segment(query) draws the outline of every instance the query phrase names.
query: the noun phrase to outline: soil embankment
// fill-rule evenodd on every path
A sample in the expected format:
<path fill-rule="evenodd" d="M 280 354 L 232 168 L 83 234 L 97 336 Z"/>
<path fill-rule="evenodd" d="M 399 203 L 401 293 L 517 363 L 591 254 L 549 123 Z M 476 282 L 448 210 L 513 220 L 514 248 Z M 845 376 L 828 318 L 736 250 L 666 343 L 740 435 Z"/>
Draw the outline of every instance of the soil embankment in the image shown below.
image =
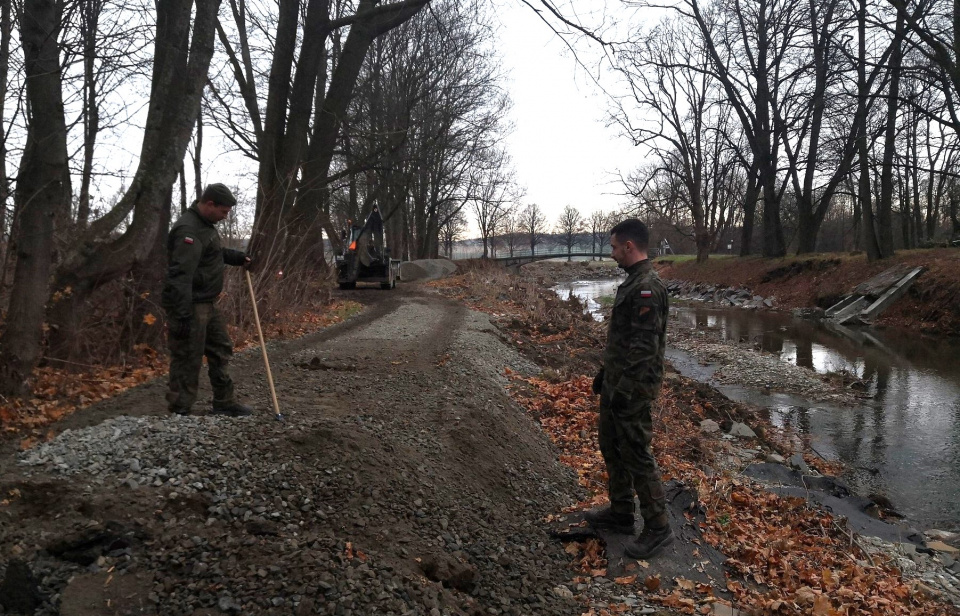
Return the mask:
<path fill-rule="evenodd" d="M 805 255 L 778 259 L 766 259 L 758 257 L 732 257 L 712 258 L 701 264 L 691 261 L 657 260 L 658 269 L 662 278 L 727 287 L 745 288 L 764 298 L 775 298 L 776 308 L 785 310 L 814 307 L 828 308 L 861 283 L 897 264 L 925 267 L 925 271 L 903 297 L 878 318 L 876 325 L 904 328 L 934 335 L 960 336 L 960 250 L 953 248 L 939 249 L 902 251 L 890 259 L 871 263 L 862 255 L 830 254 Z"/>

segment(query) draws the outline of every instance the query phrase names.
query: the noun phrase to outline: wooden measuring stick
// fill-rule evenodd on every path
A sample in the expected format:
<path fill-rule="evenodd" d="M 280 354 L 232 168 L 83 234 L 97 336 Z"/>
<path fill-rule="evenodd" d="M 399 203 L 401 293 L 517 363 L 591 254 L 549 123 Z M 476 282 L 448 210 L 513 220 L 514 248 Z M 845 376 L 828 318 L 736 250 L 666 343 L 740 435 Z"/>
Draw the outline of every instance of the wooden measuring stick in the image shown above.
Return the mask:
<path fill-rule="evenodd" d="M 265 366 L 276 418 L 281 421 L 283 417 L 280 411 L 271 370 L 270 367 L 264 338 L 259 318 L 255 295 L 249 270 L 244 270 L 253 308 L 254 316 Z"/>

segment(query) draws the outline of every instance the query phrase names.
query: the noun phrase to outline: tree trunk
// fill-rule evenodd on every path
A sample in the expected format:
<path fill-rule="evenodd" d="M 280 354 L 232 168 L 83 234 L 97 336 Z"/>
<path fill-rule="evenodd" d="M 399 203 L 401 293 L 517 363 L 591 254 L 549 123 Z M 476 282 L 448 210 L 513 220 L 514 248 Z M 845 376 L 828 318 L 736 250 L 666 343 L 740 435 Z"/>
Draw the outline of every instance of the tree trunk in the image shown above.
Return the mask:
<path fill-rule="evenodd" d="M 858 102 L 856 120 L 861 124 L 858 134 L 859 170 L 858 199 L 860 204 L 863 221 L 863 237 L 864 245 L 869 261 L 874 261 L 883 257 L 876 232 L 872 204 L 868 142 L 867 135 L 867 98 L 865 46 L 866 14 L 866 0 L 859 0 L 858 23 L 859 54 L 857 67 L 858 77 Z"/>
<path fill-rule="evenodd" d="M 56 303 L 48 316 L 51 327 L 49 352 L 55 357 L 69 359 L 79 333 L 75 328 L 89 293 L 101 285 L 129 272 L 134 265 L 148 258 L 163 217 L 162 210 L 182 164 L 198 113 L 212 54 L 219 0 L 197 3 L 196 8 L 191 0 L 157 0 L 157 19 L 156 46 L 150 98 L 138 168 L 127 191 L 112 210 L 92 223 L 86 233 L 67 253 L 56 273 L 54 291 L 62 293 L 71 288 L 70 300 Z M 133 217 L 123 234 L 114 238 L 117 229 L 132 213 Z"/>
<path fill-rule="evenodd" d="M 877 212 L 878 235 L 880 252 L 883 257 L 891 257 L 894 253 L 894 247 L 892 221 L 892 206 L 894 191 L 894 172 L 893 165 L 895 156 L 897 131 L 896 126 L 898 111 L 902 50 L 901 40 L 904 32 L 904 16 L 898 13 L 889 70 L 891 77 L 887 102 L 887 111 L 884 146 L 881 171 L 881 186 Z"/>
<path fill-rule="evenodd" d="M 904 249 L 912 249 L 910 233 L 911 221 L 909 213 L 909 201 L 904 177 L 898 169 L 897 174 L 898 179 L 897 188 L 899 208 L 898 212 L 901 223 L 901 238 Z"/>
<path fill-rule="evenodd" d="M 960 239 L 960 196 L 955 189 L 949 190 L 949 212 L 952 228 L 951 238 L 955 239 Z"/>
<path fill-rule="evenodd" d="M 70 201 L 71 194 L 60 66 L 59 45 L 63 4 L 57 0 L 24 0 L 21 33 L 29 114 L 27 138 L 17 182 L 17 199 L 20 204 L 17 261 L 5 330 L 0 340 L 0 395 L 18 396 L 27 393 L 27 380 L 40 357 L 44 305 L 48 297 L 54 242 L 55 217 Z"/>
<path fill-rule="evenodd" d="M 7 210 L 9 198 L 9 189 L 6 162 L 8 154 L 6 144 L 5 121 L 5 97 L 0 97 L 0 245 L 7 237 Z M 0 0 L 0 92 L 6 93 L 8 85 L 10 51 L 12 34 L 11 19 L 11 8 L 12 0 Z M 2 263 L 4 271 L 0 272 L 0 290 L 3 286 L 6 261 Z"/>
<path fill-rule="evenodd" d="M 154 349 L 163 348 L 165 342 L 163 320 L 157 312 L 160 307 L 160 297 L 166 273 L 167 254 L 166 241 L 171 220 L 172 198 L 173 191 L 171 185 L 166 200 L 166 206 L 161 211 L 161 220 L 148 258 L 134 266 L 132 273 L 133 284 L 130 301 L 132 308 L 129 319 L 125 322 L 121 335 L 121 344 L 125 352 L 131 352 L 137 344 L 145 344 Z"/>
<path fill-rule="evenodd" d="M 798 255 L 816 252 L 817 242 L 821 222 L 818 218 L 816 209 L 813 203 L 810 203 L 808 195 L 797 195 L 798 203 L 798 216 L 797 221 L 798 225 L 797 234 L 798 245 L 797 250 Z"/>
<path fill-rule="evenodd" d="M 748 171 L 747 185 L 744 198 L 743 207 L 744 213 L 741 237 L 741 242 L 740 257 L 751 255 L 752 249 L 753 230 L 755 222 L 756 212 L 756 206 L 759 196 L 759 185 L 755 178 L 756 166 L 755 162 Z"/>
<path fill-rule="evenodd" d="M 80 228 L 86 227 L 89 221 L 90 211 L 90 192 L 92 177 L 92 167 L 96 140 L 99 129 L 99 111 L 98 92 L 96 80 L 97 40 L 97 33 L 102 3 L 94 1 L 89 1 L 80 4 L 82 41 L 84 51 L 83 64 L 84 71 L 83 84 L 83 108 L 82 113 L 84 134 L 81 184 L 78 200 L 77 223 Z"/>
<path fill-rule="evenodd" d="M 202 176 L 202 146 L 203 138 L 202 107 L 197 115 L 196 121 L 195 144 L 192 161 L 193 165 L 195 189 L 195 199 L 199 200 L 202 194 L 204 184 Z"/>
<path fill-rule="evenodd" d="M 179 173 L 179 186 L 180 204 L 179 209 L 180 215 L 184 214 L 189 207 L 187 198 L 185 174 L 185 165 L 181 165 Z"/>
<path fill-rule="evenodd" d="M 768 57 L 769 45 L 766 15 L 766 3 L 761 3 L 758 13 L 757 73 L 756 118 L 755 135 L 758 151 L 758 169 L 763 199 L 763 255 L 768 258 L 785 256 L 786 248 L 780 215 L 780 204 L 776 186 L 777 178 L 776 162 L 773 155 L 776 144 L 771 118 L 771 106 L 774 102 L 770 93 Z"/>

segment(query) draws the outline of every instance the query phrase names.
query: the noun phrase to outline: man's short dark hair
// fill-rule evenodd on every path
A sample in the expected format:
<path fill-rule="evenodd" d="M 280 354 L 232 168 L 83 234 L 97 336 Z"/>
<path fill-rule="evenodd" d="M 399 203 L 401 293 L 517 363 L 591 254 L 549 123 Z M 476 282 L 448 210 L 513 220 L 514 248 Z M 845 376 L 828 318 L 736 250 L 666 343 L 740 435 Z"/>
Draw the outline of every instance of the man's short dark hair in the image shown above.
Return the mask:
<path fill-rule="evenodd" d="M 638 219 L 634 218 L 630 218 L 623 221 L 614 226 L 609 233 L 616 236 L 621 241 L 632 241 L 637 249 L 642 250 L 647 250 L 649 246 L 649 232 L 646 225 Z"/>

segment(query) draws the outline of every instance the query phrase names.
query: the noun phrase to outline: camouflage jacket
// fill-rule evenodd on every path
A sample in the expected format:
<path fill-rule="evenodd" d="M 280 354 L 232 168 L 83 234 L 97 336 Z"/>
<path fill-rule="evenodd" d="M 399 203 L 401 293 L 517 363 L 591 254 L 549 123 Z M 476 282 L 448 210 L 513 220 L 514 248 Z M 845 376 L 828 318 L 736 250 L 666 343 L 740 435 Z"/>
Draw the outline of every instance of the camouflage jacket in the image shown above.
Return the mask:
<path fill-rule="evenodd" d="M 609 324 L 607 343 L 603 358 L 604 375 L 603 384 L 610 394 L 628 400 L 652 400 L 657 397 L 662 380 L 668 311 L 668 295 L 665 287 L 648 258 L 625 269 L 628 276 L 618 289 Z"/>
<path fill-rule="evenodd" d="M 219 234 L 215 225 L 204 219 L 195 204 L 177 220 L 170 232 L 167 241 L 168 271 L 162 294 L 162 305 L 172 319 L 187 319 L 192 317 L 194 303 L 207 303 L 215 301 L 223 289 L 224 265 L 244 265 L 245 255 L 242 251 L 222 248 Z"/>

